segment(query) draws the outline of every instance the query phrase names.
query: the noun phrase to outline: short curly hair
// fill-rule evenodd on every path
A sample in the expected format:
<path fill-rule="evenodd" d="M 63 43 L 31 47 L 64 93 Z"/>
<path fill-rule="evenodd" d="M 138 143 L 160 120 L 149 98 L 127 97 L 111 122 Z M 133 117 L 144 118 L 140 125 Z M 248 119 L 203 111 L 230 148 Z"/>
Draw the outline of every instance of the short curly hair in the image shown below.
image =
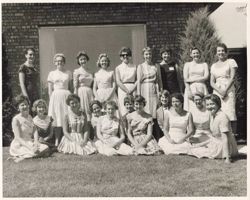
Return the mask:
<path fill-rule="evenodd" d="M 70 96 L 69 94 L 66 100 L 66 103 L 69 107 L 70 101 L 75 100 L 77 100 L 80 104 L 80 97 L 78 95 L 74 94 L 70 94 Z"/>
<path fill-rule="evenodd" d="M 172 95 L 171 93 L 170 99 L 171 99 L 170 103 L 172 107 L 172 99 L 175 98 L 179 100 L 183 105 L 184 101 L 184 98 L 182 94 L 180 93 L 173 93 Z"/>
<path fill-rule="evenodd" d="M 134 99 L 133 95 L 126 95 L 124 99 L 124 106 L 126 103 L 130 103 L 134 104 Z"/>
<path fill-rule="evenodd" d="M 146 101 L 144 97 L 140 95 L 135 95 L 134 102 L 134 103 L 138 102 L 136 103 L 143 103 L 144 107 L 146 105 Z"/>
<path fill-rule="evenodd" d="M 80 65 L 79 60 L 79 59 L 81 56 L 85 56 L 88 62 L 90 60 L 89 57 L 85 51 L 84 50 L 79 52 L 78 51 L 77 57 L 76 57 L 78 65 Z"/>
<path fill-rule="evenodd" d="M 123 55 L 122 54 L 122 53 L 126 53 L 129 55 L 127 56 L 132 56 L 132 52 L 130 48 L 128 47 L 122 47 L 119 52 L 119 56 Z"/>
<path fill-rule="evenodd" d="M 108 66 L 107 67 L 111 66 L 110 65 L 110 60 L 107 54 L 105 53 L 103 53 L 99 55 L 97 62 L 97 65 L 100 69 L 101 67 L 101 63 L 100 62 L 103 57 L 105 57 L 106 58 L 108 62 Z"/>
<path fill-rule="evenodd" d="M 107 101 L 103 104 L 105 105 L 103 106 L 105 110 L 107 109 L 107 105 L 111 105 L 114 109 L 115 108 L 116 111 L 118 108 L 118 107 L 115 101 L 109 100 L 111 101 Z"/>
<path fill-rule="evenodd" d="M 15 105 L 18 109 L 18 106 L 22 103 L 26 101 L 28 104 L 29 106 L 29 101 L 28 97 L 25 96 L 21 94 L 19 94 L 19 95 L 15 97 Z"/>
<path fill-rule="evenodd" d="M 221 108 L 221 100 L 219 96 L 215 94 L 208 94 L 210 95 L 206 95 L 204 98 L 205 101 L 210 100 L 214 102 L 214 103 L 218 105 L 219 109 Z"/>
<path fill-rule="evenodd" d="M 53 58 L 54 63 L 57 57 L 61 57 L 62 58 L 64 63 L 66 63 L 66 58 L 64 54 L 62 53 L 56 53 Z"/>
<path fill-rule="evenodd" d="M 92 112 L 93 114 L 93 106 L 96 105 L 98 105 L 102 110 L 102 105 L 100 101 L 96 100 L 93 100 L 90 104 L 89 106 L 91 114 Z"/>
<path fill-rule="evenodd" d="M 171 49 L 167 46 L 165 46 L 160 49 L 160 54 L 162 57 L 162 54 L 166 52 L 170 54 L 171 56 L 172 54 L 172 49 Z"/>
<path fill-rule="evenodd" d="M 46 113 L 47 113 L 48 107 L 46 101 L 42 99 L 40 99 L 36 100 L 33 104 L 32 108 L 32 112 L 37 113 L 37 107 L 40 105 L 44 105 L 45 109 L 46 109 Z"/>

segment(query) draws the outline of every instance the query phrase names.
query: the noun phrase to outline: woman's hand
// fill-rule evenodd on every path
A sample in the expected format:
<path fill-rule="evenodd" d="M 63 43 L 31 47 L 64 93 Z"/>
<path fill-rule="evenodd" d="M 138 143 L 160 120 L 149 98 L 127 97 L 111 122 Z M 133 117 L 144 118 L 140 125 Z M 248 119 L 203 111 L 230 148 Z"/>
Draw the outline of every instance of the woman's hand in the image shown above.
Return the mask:
<path fill-rule="evenodd" d="M 86 141 L 82 141 L 78 144 L 83 148 L 85 145 L 86 147 L 87 142 Z"/>

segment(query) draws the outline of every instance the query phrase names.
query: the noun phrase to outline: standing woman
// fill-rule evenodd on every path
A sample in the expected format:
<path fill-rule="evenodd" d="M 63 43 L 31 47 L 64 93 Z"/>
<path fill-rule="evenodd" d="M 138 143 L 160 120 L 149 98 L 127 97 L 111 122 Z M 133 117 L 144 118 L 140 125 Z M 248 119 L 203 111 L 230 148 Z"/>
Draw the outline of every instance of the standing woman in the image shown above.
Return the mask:
<path fill-rule="evenodd" d="M 89 61 L 89 57 L 85 51 L 82 51 L 78 53 L 77 58 L 77 62 L 80 66 L 79 68 L 74 70 L 73 74 L 74 92 L 76 94 L 80 97 L 80 102 L 82 111 L 87 115 L 87 120 L 89 123 L 91 119 L 91 115 L 89 106 L 92 100 L 93 102 L 94 98 L 94 97 L 92 89 L 94 79 L 93 75 L 89 70 L 87 63 Z"/>
<path fill-rule="evenodd" d="M 35 50 L 32 48 L 28 48 L 25 52 L 26 61 L 20 66 L 19 71 L 19 81 L 21 89 L 23 95 L 27 97 L 30 104 L 31 106 L 35 100 L 39 98 L 39 85 L 38 87 L 39 79 L 39 75 L 35 65 L 34 66 L 35 56 Z"/>
<path fill-rule="evenodd" d="M 137 84 L 137 68 L 135 64 L 130 63 L 132 55 L 132 52 L 130 48 L 126 47 L 122 47 L 119 53 L 122 63 L 116 67 L 115 71 L 116 75 L 116 82 L 118 86 L 118 104 L 121 115 L 122 117 L 127 112 L 123 102 L 125 97 L 130 94 L 133 95 L 134 91 L 136 90 Z"/>
<path fill-rule="evenodd" d="M 192 99 L 193 98 L 193 94 L 198 93 L 196 92 L 203 94 L 204 96 L 208 94 L 208 91 L 205 82 L 208 78 L 209 76 L 209 72 L 207 63 L 199 61 L 201 56 L 200 51 L 197 47 L 193 47 L 190 51 L 190 56 L 194 59 L 190 62 L 185 63 L 183 71 L 183 76 L 185 84 L 184 101 L 184 109 L 190 112 L 193 108 L 194 110 L 195 105 Z"/>
<path fill-rule="evenodd" d="M 69 88 L 70 81 L 72 78 L 71 72 L 65 69 L 64 68 L 65 62 L 66 60 L 64 54 L 59 53 L 54 56 L 54 63 L 56 67 L 56 70 L 50 72 L 48 76 L 48 91 L 50 99 L 49 104 L 48 116 L 52 117 L 54 121 L 52 125 L 54 130 L 55 136 L 55 146 L 58 146 L 59 143 L 62 135 L 62 126 L 64 121 L 64 117 L 68 112 L 68 107 L 66 103 L 67 98 L 70 93 Z"/>
<path fill-rule="evenodd" d="M 217 53 L 218 61 L 211 66 L 211 73 L 210 82 L 211 86 L 213 89 L 213 93 L 218 95 L 220 97 L 221 101 L 221 109 L 228 117 L 231 122 L 231 125 L 233 129 L 233 133 L 236 134 L 236 123 L 237 121 L 235 107 L 235 94 L 234 79 L 236 71 L 236 70 L 238 66 L 234 59 L 229 59 L 227 58 L 228 54 L 227 47 L 225 44 L 221 43 L 217 45 Z"/>
<path fill-rule="evenodd" d="M 137 90 L 139 94 L 145 98 L 146 102 L 146 104 L 144 110 L 151 115 L 152 115 L 153 119 L 156 119 L 156 113 L 158 101 L 159 91 L 159 85 L 158 83 L 159 79 L 158 75 L 159 76 L 157 68 L 152 62 L 152 51 L 150 47 L 147 47 L 142 50 L 143 51 L 143 55 L 145 62 L 139 65 L 138 68 L 137 72 L 138 82 Z"/>
<path fill-rule="evenodd" d="M 157 65 L 159 73 L 160 81 L 159 79 L 159 84 L 160 90 L 166 90 L 170 92 L 170 94 L 178 92 L 181 92 L 182 94 L 182 90 L 181 85 L 182 87 L 181 79 L 178 66 L 177 64 L 172 57 L 172 51 L 171 49 L 167 47 L 164 47 L 160 49 L 160 54 L 162 59 L 161 63 Z"/>
<path fill-rule="evenodd" d="M 100 54 L 98 58 L 97 65 L 100 69 L 99 71 L 95 73 L 93 91 L 96 99 L 102 103 L 106 102 L 104 101 L 112 100 L 116 102 L 117 102 L 117 97 L 115 92 L 116 88 L 114 71 L 110 70 L 108 70 L 108 68 L 110 65 L 110 60 L 106 53 L 102 53 L 104 54 Z"/>

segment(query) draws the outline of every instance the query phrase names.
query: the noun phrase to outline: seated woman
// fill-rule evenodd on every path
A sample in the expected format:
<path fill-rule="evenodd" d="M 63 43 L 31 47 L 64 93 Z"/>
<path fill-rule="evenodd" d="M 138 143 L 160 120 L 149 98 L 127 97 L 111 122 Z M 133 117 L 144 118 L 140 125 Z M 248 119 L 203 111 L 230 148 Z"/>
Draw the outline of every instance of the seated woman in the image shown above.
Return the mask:
<path fill-rule="evenodd" d="M 51 148 L 55 147 L 54 146 L 53 142 L 51 140 L 53 136 L 53 132 L 52 123 L 53 119 L 47 115 L 48 108 L 46 102 L 42 99 L 37 99 L 33 104 L 32 110 L 36 115 L 33 119 L 33 121 L 37 129 L 38 134 L 38 138 L 39 142 L 47 145 Z"/>
<path fill-rule="evenodd" d="M 115 113 L 118 108 L 115 102 L 113 101 L 107 101 L 104 106 L 105 112 L 106 110 L 106 115 L 100 117 L 97 124 L 97 136 L 99 140 L 96 141 L 95 144 L 97 148 L 99 153 L 105 155 L 109 156 L 116 155 L 130 155 L 134 154 L 132 148 L 124 143 L 125 138 L 124 131 L 124 130 L 119 119 L 115 116 Z"/>
<path fill-rule="evenodd" d="M 161 153 L 161 150 L 157 143 L 152 134 L 153 128 L 153 120 L 152 116 L 144 111 L 144 108 L 146 104 L 145 98 L 139 95 L 136 95 L 134 101 L 134 105 L 135 111 L 127 115 L 128 125 L 128 133 L 127 131 L 128 138 L 134 149 L 135 153 L 135 154 L 156 155 Z"/>
<path fill-rule="evenodd" d="M 14 134 L 14 139 L 11 143 L 9 151 L 15 162 L 18 162 L 26 158 L 30 158 L 37 157 L 46 156 L 48 155 L 48 151 L 49 149 L 47 145 L 43 144 L 41 144 L 38 140 L 38 135 L 36 127 L 33 122 L 31 115 L 29 113 L 29 102 L 28 98 L 22 95 L 20 95 L 16 97 L 16 102 L 19 113 L 12 120 L 12 127 Z"/>
<path fill-rule="evenodd" d="M 128 129 L 127 115 L 130 113 L 134 112 L 134 97 L 131 95 L 127 95 L 126 97 L 125 95 L 124 101 L 124 105 L 126 109 L 126 114 L 125 114 L 122 116 L 123 124 L 125 131 L 126 134 Z"/>
<path fill-rule="evenodd" d="M 221 111 L 221 102 L 220 97 L 214 94 L 210 94 L 205 97 L 206 107 L 208 111 L 209 111 L 211 115 L 210 128 L 213 137 L 199 145 L 201 147 L 197 147 L 191 148 L 191 154 L 197 157 L 202 158 L 200 157 L 217 158 L 225 158 L 225 163 L 230 163 L 230 157 L 234 157 L 234 156 L 238 155 L 238 153 L 236 141 L 232 133 L 232 131 L 229 119 L 225 113 Z"/>
<path fill-rule="evenodd" d="M 192 134 L 194 130 L 193 125 L 192 114 L 184 110 L 183 107 L 184 98 L 183 97 L 180 93 L 173 93 L 171 96 L 171 108 L 167 112 L 166 117 L 164 123 L 164 130 L 163 128 L 164 136 L 159 140 L 158 144 L 163 150 L 165 154 L 188 154 L 190 149 L 191 145 L 188 141 L 189 138 Z"/>
<path fill-rule="evenodd" d="M 89 140 L 89 128 L 88 126 L 86 114 L 81 111 L 80 108 L 80 99 L 77 95 L 73 94 L 71 94 L 67 97 L 66 102 L 67 104 L 70 108 L 68 113 L 64 118 L 63 129 L 64 135 L 58 147 L 58 151 L 61 152 L 71 154 L 84 155 L 88 155 L 92 154 L 96 152 L 96 148 L 94 146 Z"/>

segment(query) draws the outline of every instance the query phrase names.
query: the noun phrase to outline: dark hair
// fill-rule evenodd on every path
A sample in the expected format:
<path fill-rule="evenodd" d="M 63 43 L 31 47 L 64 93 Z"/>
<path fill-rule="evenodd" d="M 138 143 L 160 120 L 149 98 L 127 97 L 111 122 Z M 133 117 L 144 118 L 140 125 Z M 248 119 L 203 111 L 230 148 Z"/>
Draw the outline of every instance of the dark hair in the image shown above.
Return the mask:
<path fill-rule="evenodd" d="M 132 103 L 133 104 L 134 103 L 134 99 L 133 95 L 126 95 L 124 99 L 124 105 L 127 103 Z"/>
<path fill-rule="evenodd" d="M 115 101 L 109 100 L 111 101 L 107 101 L 103 104 L 105 105 L 103 106 L 106 111 L 107 105 L 112 105 L 110 106 L 114 107 L 117 111 L 118 107 Z"/>
<path fill-rule="evenodd" d="M 79 59 L 81 56 L 85 56 L 87 60 L 88 61 L 89 61 L 89 57 L 85 51 L 80 51 L 79 53 L 78 51 L 77 57 L 76 57 L 78 65 L 80 65 L 79 60 Z"/>
<path fill-rule="evenodd" d="M 227 46 L 223 43 L 218 43 L 216 48 L 219 47 L 223 48 L 227 54 L 228 50 Z"/>
<path fill-rule="evenodd" d="M 42 104 L 45 106 L 46 111 L 45 111 L 47 114 L 48 107 L 46 101 L 42 99 L 39 99 L 37 100 L 33 103 L 32 110 L 34 113 L 37 113 L 37 107 Z"/>
<path fill-rule="evenodd" d="M 210 95 L 206 95 L 204 98 L 206 102 L 206 100 L 211 100 L 212 101 L 218 105 L 219 109 L 221 108 L 221 100 L 219 96 L 215 94 L 208 94 Z"/>
<path fill-rule="evenodd" d="M 198 50 L 199 52 L 200 53 L 201 53 L 200 49 L 195 46 L 194 46 L 190 48 L 190 52 L 191 54 L 193 50 Z"/>
<path fill-rule="evenodd" d="M 21 94 L 19 94 L 19 95 L 15 97 L 15 106 L 18 107 L 19 105 L 20 104 L 26 101 L 28 104 L 29 106 L 29 101 L 28 97 L 25 96 Z"/>
<path fill-rule="evenodd" d="M 145 107 L 146 104 L 146 101 L 144 97 L 140 95 L 135 95 L 134 102 L 135 104 L 135 102 L 142 103 L 143 103 Z"/>
<path fill-rule="evenodd" d="M 78 96 L 75 94 L 72 94 L 68 95 L 68 96 L 66 100 L 66 103 L 69 107 L 70 101 L 75 100 L 77 100 L 80 104 L 80 100 L 79 96 Z"/>
<path fill-rule="evenodd" d="M 170 54 L 171 55 L 172 55 L 172 51 L 169 47 L 165 46 L 160 49 L 160 54 L 162 57 L 162 54 L 166 52 Z"/>
<path fill-rule="evenodd" d="M 105 53 L 103 53 L 99 55 L 97 62 L 97 65 L 100 69 L 101 67 L 100 60 L 104 57 L 107 59 L 108 63 L 108 68 L 110 65 L 110 60 L 107 54 Z"/>
<path fill-rule="evenodd" d="M 101 109 L 102 107 L 102 106 L 101 102 L 97 100 L 94 100 L 90 103 L 89 108 L 91 113 L 93 113 L 93 105 L 97 104 Z"/>
<path fill-rule="evenodd" d="M 132 56 L 132 52 L 130 48 L 128 47 L 122 47 L 119 52 L 119 56 L 121 56 L 123 52 L 127 53 L 129 55 L 127 56 Z"/>
<path fill-rule="evenodd" d="M 184 99 L 184 98 L 182 94 L 180 93 L 175 93 L 171 94 L 171 97 L 170 98 L 171 100 L 170 103 L 172 107 L 172 99 L 174 98 L 178 99 L 183 105 Z"/>
<path fill-rule="evenodd" d="M 24 55 L 27 55 L 28 53 L 28 51 L 33 51 L 33 53 L 35 53 L 35 49 L 33 48 L 28 48 L 24 50 Z"/>
<path fill-rule="evenodd" d="M 197 92 L 193 94 L 192 98 L 194 101 L 194 97 L 197 96 L 198 96 L 202 99 L 204 99 L 204 94 L 199 92 Z"/>

